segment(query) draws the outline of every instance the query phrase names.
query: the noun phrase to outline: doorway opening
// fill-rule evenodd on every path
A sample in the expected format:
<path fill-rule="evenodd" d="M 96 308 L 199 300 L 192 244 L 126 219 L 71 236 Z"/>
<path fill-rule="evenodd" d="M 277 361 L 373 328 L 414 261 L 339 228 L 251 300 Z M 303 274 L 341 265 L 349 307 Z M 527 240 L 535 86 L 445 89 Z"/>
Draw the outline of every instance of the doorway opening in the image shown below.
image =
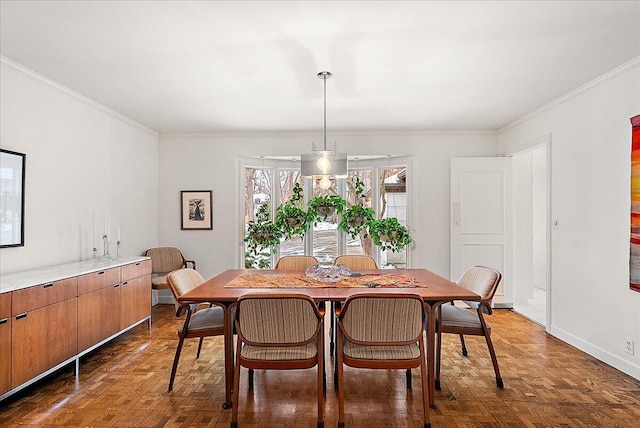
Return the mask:
<path fill-rule="evenodd" d="M 548 195 L 549 183 L 549 169 L 547 152 L 549 148 L 547 144 L 541 144 L 513 155 L 514 201 L 514 239 L 514 288 L 513 293 L 514 303 L 513 310 L 539 324 L 546 327 L 549 297 L 548 281 L 549 263 L 549 199 Z"/>

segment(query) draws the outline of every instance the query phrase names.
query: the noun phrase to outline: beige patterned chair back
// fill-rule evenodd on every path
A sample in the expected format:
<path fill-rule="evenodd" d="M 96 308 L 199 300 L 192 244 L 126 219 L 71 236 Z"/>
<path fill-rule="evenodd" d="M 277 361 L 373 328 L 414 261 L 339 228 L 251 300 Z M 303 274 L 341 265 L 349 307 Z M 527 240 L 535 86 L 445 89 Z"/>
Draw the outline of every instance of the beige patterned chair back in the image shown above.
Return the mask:
<path fill-rule="evenodd" d="M 400 295 L 387 295 L 383 296 L 363 293 L 364 294 L 355 295 L 347 299 L 342 309 L 343 313 L 341 320 L 344 331 L 350 340 L 362 342 L 381 342 L 388 343 L 415 342 L 422 334 L 424 326 L 424 307 L 423 300 L 417 295 L 404 294 Z"/>
<path fill-rule="evenodd" d="M 246 342 L 256 345 L 263 344 L 291 344 L 307 342 L 314 337 L 319 327 L 319 321 L 316 315 L 316 308 L 312 300 L 305 295 L 292 295 L 285 297 L 272 297 L 265 295 L 247 295 L 239 299 L 237 311 L 238 323 L 238 333 L 242 335 Z"/>
<path fill-rule="evenodd" d="M 184 258 L 179 249 L 172 247 L 161 247 L 159 248 L 152 248 L 146 251 L 145 255 L 152 258 L 152 273 L 167 273 L 180 268 L 184 267 Z"/>
<path fill-rule="evenodd" d="M 501 279 L 501 273 L 492 268 L 481 266 L 473 266 L 466 270 L 457 282 L 458 285 L 467 289 L 481 296 L 481 302 L 485 302 L 490 305 Z M 478 302 L 464 302 L 475 309 L 478 307 Z"/>
<path fill-rule="evenodd" d="M 172 271 L 167 277 L 167 280 L 170 287 L 176 300 L 181 296 L 204 282 L 203 278 L 196 270 L 184 268 Z"/>
<path fill-rule="evenodd" d="M 299 255 L 294 256 L 285 256 L 279 259 L 276 265 L 275 269 L 290 270 L 304 270 L 311 265 L 318 264 L 318 260 L 313 256 Z"/>
<path fill-rule="evenodd" d="M 336 258 L 334 263 L 342 265 L 353 271 L 362 270 L 367 270 L 378 269 L 378 265 L 373 258 L 369 256 L 359 255 L 344 255 Z"/>

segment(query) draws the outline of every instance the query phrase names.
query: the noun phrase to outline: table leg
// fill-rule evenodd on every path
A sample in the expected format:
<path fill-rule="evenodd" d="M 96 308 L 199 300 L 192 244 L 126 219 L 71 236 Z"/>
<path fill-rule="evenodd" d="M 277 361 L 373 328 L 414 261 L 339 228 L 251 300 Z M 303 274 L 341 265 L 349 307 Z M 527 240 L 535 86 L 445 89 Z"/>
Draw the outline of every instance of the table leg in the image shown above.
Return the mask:
<path fill-rule="evenodd" d="M 234 372 L 233 359 L 233 324 L 232 309 L 233 305 L 225 305 L 224 320 L 224 356 L 225 388 L 225 401 L 222 406 L 224 409 L 228 409 L 232 407 L 232 396 Z"/>
<path fill-rule="evenodd" d="M 435 400 L 435 375 L 434 371 L 435 363 L 435 325 L 436 321 L 435 319 L 436 309 L 439 304 L 430 302 L 426 304 L 427 310 L 427 324 L 426 328 L 427 342 L 427 351 L 428 381 L 429 389 L 428 393 L 429 399 L 429 407 L 436 409 Z"/>

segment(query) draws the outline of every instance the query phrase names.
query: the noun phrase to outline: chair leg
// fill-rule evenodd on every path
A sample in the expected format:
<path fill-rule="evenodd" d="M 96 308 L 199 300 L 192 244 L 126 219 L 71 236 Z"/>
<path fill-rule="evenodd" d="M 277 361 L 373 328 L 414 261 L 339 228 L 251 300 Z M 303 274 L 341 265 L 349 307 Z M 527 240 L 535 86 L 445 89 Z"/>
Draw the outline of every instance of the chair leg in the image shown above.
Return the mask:
<path fill-rule="evenodd" d="M 179 341 L 177 346 L 175 355 L 169 382 L 168 391 L 171 392 L 173 388 L 174 379 L 176 374 L 180 356 L 184 341 L 184 337 L 180 337 Z"/>
<path fill-rule="evenodd" d="M 423 399 L 424 427 L 431 427 L 430 417 L 429 400 L 429 386 L 427 374 L 427 368 L 426 357 L 423 355 L 421 362 L 421 368 L 420 366 Z M 421 349 L 425 349 L 424 343 L 420 343 Z"/>
<path fill-rule="evenodd" d="M 335 331 L 336 326 L 335 317 L 335 302 L 330 302 L 330 321 L 329 338 L 330 336 L 329 354 L 330 356 L 334 355 L 334 348 L 335 344 L 334 340 L 336 329 Z"/>
<path fill-rule="evenodd" d="M 317 392 L 318 396 L 318 419 L 317 424 L 318 428 L 324 427 L 324 400 L 326 389 L 326 383 L 324 365 L 324 356 L 318 355 L 318 365 L 317 369 L 318 383 L 318 388 Z M 318 352 L 323 352 L 323 339 L 321 336 L 318 341 Z"/>
<path fill-rule="evenodd" d="M 197 352 L 196 359 L 198 359 L 200 355 L 203 342 L 204 338 L 205 337 L 200 337 Z"/>
<path fill-rule="evenodd" d="M 460 335 L 461 345 L 462 355 L 464 356 L 468 356 L 468 354 L 464 339 L 464 337 L 461 333 Z"/>
<path fill-rule="evenodd" d="M 337 340 L 338 349 L 336 351 L 337 357 L 337 361 L 336 365 L 338 382 L 338 395 L 339 407 L 338 428 L 344 428 L 345 424 L 344 399 L 344 374 L 342 354 L 341 345 L 341 338 L 339 333 Z"/>
<path fill-rule="evenodd" d="M 407 389 L 411 389 L 412 387 L 412 374 L 411 369 L 406 369 L 406 379 Z"/>
<path fill-rule="evenodd" d="M 236 354 L 236 359 L 234 367 L 234 382 L 232 394 L 232 413 L 231 428 L 238 428 L 238 418 L 239 396 L 240 370 L 240 341 L 238 341 L 238 348 Z"/>
<path fill-rule="evenodd" d="M 497 358 L 490 336 L 490 332 L 485 331 L 485 338 L 488 348 L 491 357 L 494 370 L 496 379 L 496 383 L 499 388 L 503 388 L 504 384 L 500 373 Z"/>
<path fill-rule="evenodd" d="M 248 372 L 248 386 L 249 390 L 253 390 L 254 384 L 254 369 L 249 369 Z"/>

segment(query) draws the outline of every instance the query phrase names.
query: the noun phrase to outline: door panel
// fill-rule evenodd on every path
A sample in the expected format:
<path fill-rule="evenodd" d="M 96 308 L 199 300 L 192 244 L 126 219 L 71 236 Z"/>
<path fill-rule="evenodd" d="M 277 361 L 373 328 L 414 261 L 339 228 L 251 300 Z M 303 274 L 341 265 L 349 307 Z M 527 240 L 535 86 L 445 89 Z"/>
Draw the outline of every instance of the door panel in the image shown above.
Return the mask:
<path fill-rule="evenodd" d="M 511 158 L 499 158 L 453 158 L 451 162 L 451 278 L 455 281 L 469 266 L 480 265 L 492 267 L 499 270 L 504 276 L 493 303 L 508 305 L 512 303 L 511 275 L 512 269 L 512 196 Z"/>

